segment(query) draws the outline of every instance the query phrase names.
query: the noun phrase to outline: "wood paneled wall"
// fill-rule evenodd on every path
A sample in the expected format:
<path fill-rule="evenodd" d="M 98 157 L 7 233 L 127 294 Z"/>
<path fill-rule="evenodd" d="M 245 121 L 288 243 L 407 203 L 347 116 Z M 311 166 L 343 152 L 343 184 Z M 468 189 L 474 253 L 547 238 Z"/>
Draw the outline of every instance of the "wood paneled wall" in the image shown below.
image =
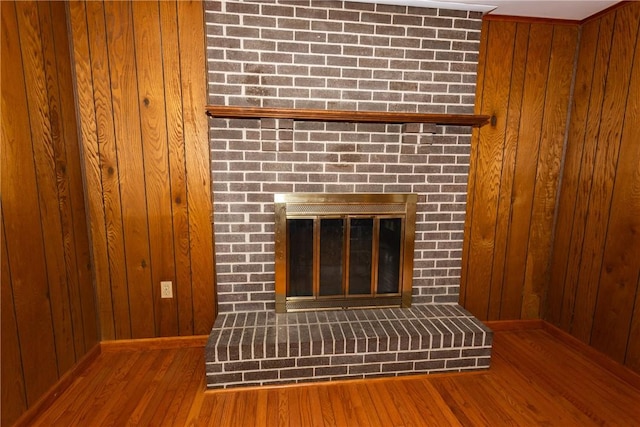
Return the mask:
<path fill-rule="evenodd" d="M 549 255 L 553 239 L 554 216 L 568 114 L 571 84 L 579 30 L 579 25 L 519 22 L 485 19 L 483 23 L 477 84 L 476 113 L 494 116 L 493 123 L 475 131 L 472 147 L 460 298 L 462 304 L 481 320 L 539 318 L 546 292 Z"/>
<path fill-rule="evenodd" d="M 640 373 L 640 95 L 640 51 L 639 47 L 640 3 L 628 2 L 579 26 L 494 20 L 485 20 L 482 34 L 476 106 L 478 113 L 495 115 L 495 123 L 476 132 L 473 142 L 463 260 L 461 303 L 481 319 L 521 319 L 541 317 Z"/>
<path fill-rule="evenodd" d="M 79 1 L 68 4 L 77 90 L 77 97 L 90 226 L 92 238 L 102 339 L 106 340 L 209 333 L 215 316 L 214 267 L 207 120 L 204 109 L 206 102 L 206 75 L 203 14 L 203 3 L 199 1 Z M 173 299 L 160 299 L 160 281 L 173 281 Z"/>
<path fill-rule="evenodd" d="M 90 350 L 98 343 L 97 311 L 92 281 L 90 247 L 87 230 L 73 91 L 73 86 L 64 2 L 20 2 L 1 1 L 2 38 L 1 55 L 2 116 L 1 183 L 2 200 L 1 223 L 1 351 L 2 425 L 9 425 L 31 406 Z"/>
<path fill-rule="evenodd" d="M 582 28 L 570 127 L 568 133 L 565 164 L 558 207 L 558 215 L 548 294 L 548 305 L 544 318 L 618 361 L 640 373 L 640 48 L 639 43 L 640 3 L 631 2 L 585 24 Z"/>

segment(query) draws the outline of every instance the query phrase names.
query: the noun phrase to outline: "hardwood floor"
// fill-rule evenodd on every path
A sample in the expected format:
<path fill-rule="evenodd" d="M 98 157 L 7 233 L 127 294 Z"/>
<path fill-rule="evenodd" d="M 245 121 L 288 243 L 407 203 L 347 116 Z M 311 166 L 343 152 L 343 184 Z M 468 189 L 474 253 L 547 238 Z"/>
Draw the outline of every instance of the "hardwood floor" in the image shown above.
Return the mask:
<path fill-rule="evenodd" d="M 492 426 L 511 425 L 586 426 L 590 425 L 637 426 L 640 422 L 640 389 L 612 374 L 584 355 L 543 329 L 495 331 L 494 352 L 491 369 L 485 372 L 328 383 L 287 387 L 204 392 L 204 361 L 202 347 L 137 350 L 126 348 L 116 351 L 103 351 L 92 366 L 73 382 L 51 407 L 41 413 L 30 426 L 142 425 L 289 426 Z"/>

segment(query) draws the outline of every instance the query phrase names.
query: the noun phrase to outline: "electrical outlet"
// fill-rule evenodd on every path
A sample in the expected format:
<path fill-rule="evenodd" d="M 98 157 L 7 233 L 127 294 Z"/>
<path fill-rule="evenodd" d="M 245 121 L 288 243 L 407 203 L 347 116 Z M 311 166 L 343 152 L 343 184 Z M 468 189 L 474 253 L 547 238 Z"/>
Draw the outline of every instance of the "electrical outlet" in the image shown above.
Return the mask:
<path fill-rule="evenodd" d="M 171 281 L 161 281 L 160 286 L 161 284 L 161 298 L 173 298 L 173 294 L 172 283 Z"/>

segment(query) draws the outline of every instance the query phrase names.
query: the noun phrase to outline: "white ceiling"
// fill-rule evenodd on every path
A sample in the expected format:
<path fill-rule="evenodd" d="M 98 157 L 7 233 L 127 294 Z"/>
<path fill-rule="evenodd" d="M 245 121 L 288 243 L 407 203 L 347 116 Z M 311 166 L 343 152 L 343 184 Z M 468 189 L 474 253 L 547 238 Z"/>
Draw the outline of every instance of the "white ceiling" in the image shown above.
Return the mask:
<path fill-rule="evenodd" d="M 407 0 L 350 0 L 363 2 L 391 4 L 435 8 L 446 8 L 458 10 L 471 10 L 498 15 L 503 15 L 570 20 L 583 20 L 619 2 L 618 0 L 541 0 L 535 1 L 525 0 Z"/>
<path fill-rule="evenodd" d="M 617 0 L 565 0 L 561 1 L 545 0 L 541 1 L 519 0 L 462 0 L 461 3 L 485 4 L 489 4 L 497 7 L 489 14 L 546 18 L 575 20 L 582 20 L 599 12 L 617 3 Z"/>

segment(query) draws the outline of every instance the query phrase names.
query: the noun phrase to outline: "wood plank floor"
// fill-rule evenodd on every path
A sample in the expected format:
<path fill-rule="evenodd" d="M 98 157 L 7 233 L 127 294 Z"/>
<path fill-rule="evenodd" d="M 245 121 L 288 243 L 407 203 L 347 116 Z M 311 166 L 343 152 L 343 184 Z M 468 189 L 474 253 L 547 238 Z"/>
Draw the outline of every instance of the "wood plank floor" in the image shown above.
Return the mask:
<path fill-rule="evenodd" d="M 55 403 L 37 418 L 34 425 L 42 426 L 133 425 L 156 426 L 172 425 L 253 426 L 492 426 L 511 425 L 534 426 L 584 426 L 593 425 L 640 426 L 640 390 L 623 381 L 542 329 L 495 332 L 494 352 L 491 370 L 481 373 L 436 375 L 272 388 L 204 392 L 203 348 L 156 349 L 141 351 L 124 350 L 101 353 L 94 364 L 71 384 Z"/>

